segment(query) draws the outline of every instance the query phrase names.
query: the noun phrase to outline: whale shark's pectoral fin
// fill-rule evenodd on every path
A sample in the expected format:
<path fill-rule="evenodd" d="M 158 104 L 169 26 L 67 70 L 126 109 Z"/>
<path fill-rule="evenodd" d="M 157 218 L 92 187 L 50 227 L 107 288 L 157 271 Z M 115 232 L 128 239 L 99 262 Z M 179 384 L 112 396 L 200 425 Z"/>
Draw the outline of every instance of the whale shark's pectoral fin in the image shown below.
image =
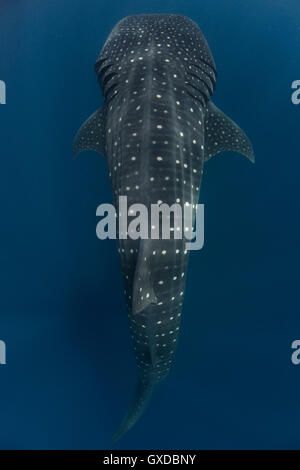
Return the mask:
<path fill-rule="evenodd" d="M 77 133 L 74 140 L 72 150 L 73 158 L 83 151 L 88 150 L 92 150 L 97 152 L 105 156 L 106 154 L 106 110 L 103 106 L 89 117 L 90 118 L 85 121 Z"/>
<path fill-rule="evenodd" d="M 237 124 L 228 117 L 221 111 L 210 101 L 207 106 L 207 111 L 205 115 L 204 161 L 208 160 L 215 155 L 224 151 L 233 151 L 241 154 L 247 157 L 253 164 L 255 160 L 253 149 L 250 140 Z"/>

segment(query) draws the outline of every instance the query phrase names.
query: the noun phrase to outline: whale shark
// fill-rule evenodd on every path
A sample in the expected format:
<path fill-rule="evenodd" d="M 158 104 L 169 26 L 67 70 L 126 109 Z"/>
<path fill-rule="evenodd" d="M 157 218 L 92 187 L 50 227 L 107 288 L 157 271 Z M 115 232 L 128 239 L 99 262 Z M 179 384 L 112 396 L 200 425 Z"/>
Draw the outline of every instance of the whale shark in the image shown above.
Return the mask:
<path fill-rule="evenodd" d="M 112 189 L 114 204 L 118 212 L 119 196 L 127 196 L 129 204 L 140 203 L 149 208 L 152 204 L 178 204 L 195 206 L 198 200 L 204 163 L 220 152 L 229 151 L 237 152 L 254 162 L 254 153 L 250 140 L 240 127 L 213 104 L 211 98 L 215 89 L 217 75 L 215 62 L 205 37 L 196 23 L 186 16 L 169 14 L 130 15 L 117 23 L 109 35 L 95 64 L 95 70 L 104 98 L 103 104 L 80 128 L 73 143 L 73 156 L 85 150 L 93 150 L 106 157 Z M 189 254 L 184 239 L 136 239 L 117 237 L 129 321 L 138 374 L 137 387 L 131 404 L 114 436 L 114 442 L 122 437 L 137 421 L 145 409 L 155 386 L 165 378 L 173 364 L 182 316 L 183 300 Z"/>

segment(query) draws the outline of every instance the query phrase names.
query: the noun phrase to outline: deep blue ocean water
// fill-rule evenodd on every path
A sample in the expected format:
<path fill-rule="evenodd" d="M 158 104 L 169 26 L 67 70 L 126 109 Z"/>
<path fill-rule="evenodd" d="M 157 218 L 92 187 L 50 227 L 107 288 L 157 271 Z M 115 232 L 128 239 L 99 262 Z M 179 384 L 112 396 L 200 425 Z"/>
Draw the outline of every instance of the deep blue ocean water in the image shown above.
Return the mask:
<path fill-rule="evenodd" d="M 188 16 L 198 23 L 210 45 L 218 70 L 217 90 L 213 98 L 216 105 L 237 122 L 251 138 L 256 156 L 255 166 L 234 152 L 215 157 L 205 167 L 200 202 L 205 203 L 205 247 L 191 254 L 185 297 L 183 321 L 175 365 L 167 379 L 157 388 L 147 411 L 135 427 L 113 448 L 128 449 L 150 448 L 251 449 L 300 448 L 299 426 L 300 414 L 300 367 L 291 363 L 291 342 L 300 338 L 299 272 L 300 258 L 299 182 L 300 166 L 299 139 L 300 106 L 293 105 L 291 83 L 300 79 L 300 5 L 298 0 L 167 0 L 163 1 L 111 0 L 0 0 L 0 77 L 7 85 L 7 104 L 0 106 L 1 169 L 0 174 L 1 222 L 0 243 L 0 338 L 7 344 L 7 365 L 0 365 L 0 449 L 98 449 L 111 447 L 110 440 L 133 395 L 137 376 L 128 325 L 117 249 L 114 241 L 100 241 L 95 237 L 96 208 L 100 203 L 112 201 L 106 161 L 95 153 L 87 152 L 74 161 L 71 157 L 72 140 L 81 123 L 101 104 L 102 98 L 93 67 L 99 52 L 113 26 L 126 15 L 145 13 L 176 13 Z"/>

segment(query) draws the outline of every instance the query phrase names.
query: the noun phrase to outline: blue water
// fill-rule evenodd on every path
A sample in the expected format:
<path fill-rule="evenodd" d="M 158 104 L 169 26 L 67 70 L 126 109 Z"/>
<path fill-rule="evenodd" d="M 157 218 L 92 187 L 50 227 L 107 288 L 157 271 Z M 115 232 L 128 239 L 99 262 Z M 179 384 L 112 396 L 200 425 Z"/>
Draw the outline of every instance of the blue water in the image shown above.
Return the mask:
<path fill-rule="evenodd" d="M 216 105 L 236 121 L 250 135 L 256 154 L 255 166 L 237 154 L 229 153 L 214 158 L 205 167 L 200 201 L 205 204 L 205 248 L 191 255 L 185 298 L 183 324 L 174 368 L 167 379 L 157 388 L 149 408 L 135 428 L 116 444 L 114 448 L 196 448 L 207 449 L 300 448 L 299 430 L 300 412 L 300 367 L 291 363 L 291 342 L 300 338 L 299 271 L 300 260 L 299 135 L 300 106 L 291 103 L 291 83 L 300 78 L 300 5 L 298 0 L 164 0 L 141 1 L 133 0 L 50 0 L 0 0 L 0 78 L 7 84 L 7 104 L 0 106 L 1 167 L 0 172 L 1 225 L 0 240 L 0 338 L 7 343 L 7 365 L 0 365 L 0 449 L 108 449 L 110 439 L 130 401 L 136 384 L 136 370 L 128 327 L 118 255 L 114 241 L 98 241 L 95 235 L 96 208 L 100 203 L 112 201 L 106 162 L 91 151 L 72 161 L 71 144 L 78 127 L 101 103 L 101 94 L 93 69 L 94 62 L 112 27 L 124 16 L 141 13 L 176 13 L 188 16 L 198 23 L 209 42 L 218 70 L 217 90 L 213 99 Z"/>

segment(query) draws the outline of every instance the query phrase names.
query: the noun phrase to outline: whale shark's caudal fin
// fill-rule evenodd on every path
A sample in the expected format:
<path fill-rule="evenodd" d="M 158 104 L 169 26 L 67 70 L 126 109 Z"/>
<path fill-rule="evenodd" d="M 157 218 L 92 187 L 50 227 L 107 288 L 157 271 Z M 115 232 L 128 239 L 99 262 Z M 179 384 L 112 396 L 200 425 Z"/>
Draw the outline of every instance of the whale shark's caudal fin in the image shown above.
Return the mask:
<path fill-rule="evenodd" d="M 246 156 L 253 164 L 255 160 L 253 149 L 250 141 L 246 134 L 241 130 L 239 126 L 221 111 L 210 101 L 207 105 L 207 111 L 205 115 L 205 143 L 204 148 L 205 156 L 204 154 L 205 161 L 209 160 L 210 158 L 219 153 L 225 151 L 233 151 Z"/>
<path fill-rule="evenodd" d="M 73 158 L 83 151 L 88 150 L 92 150 L 97 152 L 105 156 L 106 154 L 106 107 L 102 105 L 102 107 L 90 116 L 90 118 L 85 121 L 77 133 L 74 140 L 72 150 Z"/>
<path fill-rule="evenodd" d="M 154 383 L 150 381 L 142 381 L 139 379 L 135 393 L 134 398 L 127 412 L 121 422 L 116 432 L 113 437 L 112 441 L 115 442 L 119 440 L 137 421 L 143 413 L 147 406 L 153 391 Z"/>

